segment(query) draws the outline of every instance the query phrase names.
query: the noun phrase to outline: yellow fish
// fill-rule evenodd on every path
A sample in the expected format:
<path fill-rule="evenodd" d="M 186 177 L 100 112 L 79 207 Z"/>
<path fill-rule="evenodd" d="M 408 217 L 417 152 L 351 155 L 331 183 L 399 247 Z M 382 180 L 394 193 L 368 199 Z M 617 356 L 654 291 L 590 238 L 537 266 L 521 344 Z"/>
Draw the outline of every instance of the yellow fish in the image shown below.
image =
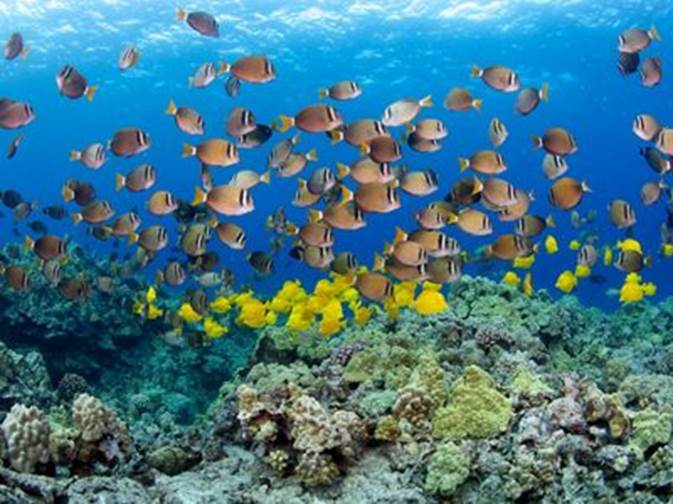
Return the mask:
<path fill-rule="evenodd" d="M 630 251 L 636 252 L 643 255 L 643 250 L 641 244 L 636 239 L 628 238 L 622 241 L 618 241 L 616 247 L 620 250 L 625 252 Z"/>
<path fill-rule="evenodd" d="M 529 272 L 525 275 L 522 287 L 522 289 L 525 295 L 530 296 L 533 294 L 534 290 L 532 283 L 532 276 L 530 272 Z"/>
<path fill-rule="evenodd" d="M 578 264 L 575 269 L 575 273 L 574 273 L 577 278 L 585 278 L 591 275 L 591 270 L 589 266 L 582 264 Z"/>
<path fill-rule="evenodd" d="M 535 254 L 529 254 L 531 255 L 518 257 L 514 259 L 513 264 L 513 268 L 526 269 L 530 269 L 535 261 Z"/>
<path fill-rule="evenodd" d="M 662 255 L 666 257 L 670 257 L 673 256 L 673 244 L 669 243 L 666 243 L 662 245 Z"/>
<path fill-rule="evenodd" d="M 610 247 L 606 247 L 604 252 L 603 259 L 603 263 L 605 266 L 609 266 L 612 264 L 613 260 L 613 252 L 611 248 Z"/>
<path fill-rule="evenodd" d="M 554 236 L 550 235 L 548 235 L 544 243 L 546 252 L 549 254 L 554 254 L 558 252 L 558 243 Z"/>
<path fill-rule="evenodd" d="M 154 320 L 162 316 L 163 316 L 164 312 L 163 309 L 158 308 L 155 304 L 151 303 L 152 304 L 147 305 L 147 309 L 146 316 L 148 320 Z"/>
<path fill-rule="evenodd" d="M 209 304 L 210 310 L 215 313 L 222 314 L 227 312 L 231 310 L 232 306 L 230 301 L 225 297 L 220 296 L 213 301 Z"/>
<path fill-rule="evenodd" d="M 145 297 L 147 304 L 151 304 L 155 302 L 157 298 L 157 293 L 154 287 L 150 286 L 147 291 Z"/>
<path fill-rule="evenodd" d="M 502 282 L 512 287 L 516 287 L 521 283 L 521 279 L 515 272 L 509 271 L 504 274 L 504 275 L 502 279 Z"/>
<path fill-rule="evenodd" d="M 643 300 L 644 293 L 642 287 L 636 282 L 630 282 L 626 281 L 623 285 L 620 290 L 620 295 L 619 299 L 621 303 L 626 304 L 637 302 Z"/>
<path fill-rule="evenodd" d="M 423 289 L 417 298 L 414 303 L 414 307 L 417 312 L 422 315 L 431 315 L 442 312 L 448 308 L 448 305 L 446 299 L 441 291 L 441 285 L 425 282 L 423 286 Z"/>
<path fill-rule="evenodd" d="M 179 308 L 177 313 L 180 318 L 186 322 L 191 323 L 195 323 L 200 321 L 204 317 L 196 312 L 193 308 L 189 302 L 184 302 Z"/>
<path fill-rule="evenodd" d="M 218 323 L 215 319 L 211 317 L 207 317 L 203 323 L 204 332 L 209 340 L 213 340 L 218 338 L 228 332 L 228 328 Z"/>
<path fill-rule="evenodd" d="M 578 280 L 572 271 L 564 270 L 558 277 L 555 284 L 556 288 L 566 293 L 572 292 L 578 284 Z"/>
<path fill-rule="evenodd" d="M 581 247 L 581 243 L 577 240 L 572 240 L 569 244 L 569 249 L 575 251 L 579 250 Z"/>
<path fill-rule="evenodd" d="M 644 295 L 650 297 L 656 295 L 657 289 L 656 285 L 652 282 L 648 282 L 648 283 L 641 284 L 641 286 L 643 290 Z"/>

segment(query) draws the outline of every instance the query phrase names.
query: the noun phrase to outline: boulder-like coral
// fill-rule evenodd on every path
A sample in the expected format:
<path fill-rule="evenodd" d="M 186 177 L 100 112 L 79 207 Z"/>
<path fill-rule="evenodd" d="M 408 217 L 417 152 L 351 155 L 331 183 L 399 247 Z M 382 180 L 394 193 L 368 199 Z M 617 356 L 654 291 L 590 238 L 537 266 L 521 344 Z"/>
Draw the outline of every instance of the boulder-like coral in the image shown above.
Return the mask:
<path fill-rule="evenodd" d="M 400 420 L 406 422 L 416 430 L 425 430 L 429 429 L 429 422 L 432 412 L 435 407 L 435 403 L 428 393 L 422 390 L 411 388 L 403 389 L 393 407 L 393 414 Z"/>
<path fill-rule="evenodd" d="M 34 471 L 37 464 L 46 464 L 50 458 L 49 445 L 50 428 L 45 413 L 34 406 L 28 407 L 22 404 L 15 404 L 5 418 L 2 424 L 2 431 L 8 447 L 8 457 L 13 468 L 18 471 L 30 473 Z"/>
<path fill-rule="evenodd" d="M 113 411 L 104 406 L 102 402 L 96 398 L 87 394 L 81 394 L 73 401 L 73 419 L 80 432 L 81 439 L 86 443 L 97 444 L 97 450 L 102 453 L 108 461 L 123 459 L 133 451 L 133 445 L 126 426 Z"/>
<path fill-rule="evenodd" d="M 425 480 L 425 490 L 430 493 L 447 497 L 453 494 L 460 485 L 463 484 L 469 475 L 470 469 L 470 462 L 462 448 L 451 442 L 447 442 L 437 448 L 431 457 L 427 469 L 427 474 Z"/>
<path fill-rule="evenodd" d="M 339 474 L 339 469 L 331 458 L 326 454 L 311 452 L 307 452 L 302 455 L 296 468 L 296 473 L 305 486 L 311 487 L 331 485 L 335 481 Z"/>
<path fill-rule="evenodd" d="M 498 391 L 492 378 L 483 370 L 475 366 L 470 366 L 465 369 L 464 375 L 455 381 L 450 390 L 447 406 L 440 408 L 435 412 L 432 422 L 433 435 L 437 438 L 459 439 L 464 438 L 487 438 L 492 437 L 506 430 L 512 415 L 512 409 L 511 400 Z"/>

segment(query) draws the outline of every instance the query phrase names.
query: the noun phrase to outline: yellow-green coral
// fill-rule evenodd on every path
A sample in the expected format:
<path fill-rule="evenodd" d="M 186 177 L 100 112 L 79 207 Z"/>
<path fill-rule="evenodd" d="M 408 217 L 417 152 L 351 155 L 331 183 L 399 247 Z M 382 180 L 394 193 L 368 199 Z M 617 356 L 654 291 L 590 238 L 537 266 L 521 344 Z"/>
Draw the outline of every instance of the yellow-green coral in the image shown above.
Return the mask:
<path fill-rule="evenodd" d="M 511 384 L 511 389 L 514 394 L 518 396 L 522 396 L 530 398 L 551 393 L 550 387 L 538 376 L 525 367 L 521 367 L 516 371 Z"/>
<path fill-rule="evenodd" d="M 431 457 L 428 465 L 425 486 L 426 491 L 433 494 L 438 494 L 445 497 L 452 495 L 462 483 L 464 483 L 469 475 L 469 471 L 470 461 L 461 448 L 453 443 L 449 442 L 437 448 Z"/>
<path fill-rule="evenodd" d="M 433 435 L 437 438 L 459 439 L 464 438 L 487 438 L 492 437 L 506 430 L 512 415 L 512 409 L 511 400 L 498 391 L 492 378 L 484 371 L 476 366 L 470 366 L 465 369 L 464 375 L 456 380 L 451 388 L 447 406 L 437 409 L 433 418 Z"/>
<path fill-rule="evenodd" d="M 633 431 L 630 440 L 630 446 L 635 448 L 642 453 L 653 446 L 666 444 L 670 440 L 673 430 L 673 411 L 668 408 L 662 411 L 658 411 L 652 408 L 637 412 L 633 419 Z"/>

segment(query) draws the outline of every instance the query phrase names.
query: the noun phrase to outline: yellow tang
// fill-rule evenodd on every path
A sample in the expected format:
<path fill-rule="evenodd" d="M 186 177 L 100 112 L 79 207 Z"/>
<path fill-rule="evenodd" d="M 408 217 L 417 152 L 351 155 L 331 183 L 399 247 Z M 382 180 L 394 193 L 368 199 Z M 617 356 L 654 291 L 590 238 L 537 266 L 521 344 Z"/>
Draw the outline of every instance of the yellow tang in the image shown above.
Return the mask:
<path fill-rule="evenodd" d="M 422 291 L 414 302 L 414 307 L 417 312 L 422 315 L 431 315 L 442 312 L 448 308 L 448 305 L 446 299 L 441 291 L 441 285 L 425 282 Z"/>
<path fill-rule="evenodd" d="M 591 275 L 591 270 L 589 266 L 582 264 L 578 264 L 575 269 L 575 276 L 578 278 L 585 278 Z"/>
<path fill-rule="evenodd" d="M 568 270 L 565 270 L 559 275 L 555 284 L 556 288 L 566 293 L 572 292 L 578 284 L 578 280 L 574 273 Z"/>
<path fill-rule="evenodd" d="M 525 269 L 530 269 L 535 261 L 535 254 L 531 254 L 527 256 L 516 257 L 512 263 L 514 268 Z"/>
<path fill-rule="evenodd" d="M 507 272 L 506 272 L 502 279 L 502 283 L 506 283 L 505 284 L 513 287 L 517 287 L 521 282 L 521 279 L 515 272 L 509 271 Z"/>
<path fill-rule="evenodd" d="M 572 240 L 569 244 L 569 249 L 572 250 L 576 251 L 580 249 L 581 247 L 581 242 L 577 240 Z"/>
<path fill-rule="evenodd" d="M 627 238 L 622 241 L 618 241 L 616 247 L 620 250 L 625 251 L 623 252 L 631 251 L 639 253 L 641 255 L 643 255 L 642 245 L 636 240 L 631 238 Z"/>
<path fill-rule="evenodd" d="M 559 251 L 558 250 L 558 243 L 554 236 L 550 235 L 548 235 L 544 243 L 546 252 L 549 254 L 554 254 Z"/>
<path fill-rule="evenodd" d="M 669 243 L 666 243 L 662 245 L 662 253 L 665 257 L 669 257 L 673 256 L 673 244 Z"/>
<path fill-rule="evenodd" d="M 522 287 L 523 292 L 525 295 L 530 296 L 533 294 L 534 290 L 532 283 L 532 276 L 530 272 L 529 272 L 525 275 Z"/>
<path fill-rule="evenodd" d="M 613 260 L 613 252 L 611 248 L 606 246 L 603 257 L 603 262 L 605 266 L 609 266 L 612 264 Z"/>
<path fill-rule="evenodd" d="M 210 303 L 209 306 L 212 311 L 216 313 L 225 313 L 231 310 L 232 306 L 228 298 L 220 296 Z"/>
<path fill-rule="evenodd" d="M 189 302 L 184 302 L 180 307 L 177 312 L 178 316 L 186 322 L 191 323 L 199 322 L 203 317 L 198 313 L 194 309 Z"/>
<path fill-rule="evenodd" d="M 204 331 L 209 340 L 216 339 L 228 332 L 228 328 L 218 323 L 215 319 L 211 317 L 207 317 L 203 323 Z"/>

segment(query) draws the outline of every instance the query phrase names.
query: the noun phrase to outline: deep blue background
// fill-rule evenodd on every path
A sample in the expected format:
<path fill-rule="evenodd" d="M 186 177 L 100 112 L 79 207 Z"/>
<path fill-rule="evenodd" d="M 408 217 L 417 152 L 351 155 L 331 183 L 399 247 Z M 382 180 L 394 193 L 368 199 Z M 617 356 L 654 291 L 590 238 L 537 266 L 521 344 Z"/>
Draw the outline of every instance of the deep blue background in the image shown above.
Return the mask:
<path fill-rule="evenodd" d="M 400 98 L 433 95 L 436 107 L 422 111 L 422 117 L 440 117 L 451 131 L 440 153 L 419 155 L 406 148 L 403 161 L 414 169 L 434 168 L 440 179 L 440 191 L 425 199 L 403 195 L 403 209 L 388 215 L 367 215 L 368 226 L 359 232 L 338 232 L 335 251 L 352 250 L 365 265 L 393 234 L 395 224 L 413 230 L 413 212 L 445 194 L 459 175 L 456 158 L 489 147 L 487 125 L 495 115 L 505 123 L 511 135 L 501 150 L 510 167 L 503 177 L 536 195 L 531 213 L 546 215 L 551 211 L 546 196 L 549 185 L 540 168 L 544 152 L 532 150 L 530 137 L 552 126 L 565 126 L 575 134 L 580 151 L 568 159 L 570 176 L 587 181 L 594 192 L 588 195 L 578 210 L 598 209 L 600 215 L 595 225 L 604 245 L 624 236 L 607 221 L 606 205 L 616 197 L 632 202 L 639 218 L 634 233 L 657 262 L 643 273 L 644 279 L 658 282 L 660 298 L 673 292 L 671 264 L 656 257 L 660 244 L 659 227 L 664 217 L 663 203 L 646 209 L 638 200 L 642 183 L 658 179 L 638 153 L 643 144 L 630 130 L 637 113 L 648 112 L 671 124 L 671 82 L 666 73 L 673 31 L 666 2 L 625 2 L 618 8 L 578 2 L 563 8 L 536 2 L 487 2 L 479 9 L 467 2 L 448 2 L 452 14 L 443 14 L 434 3 L 416 2 L 416 9 L 336 2 L 286 4 L 266 2 L 205 2 L 187 7 L 211 10 L 221 22 L 221 39 L 205 39 L 174 19 L 173 7 L 164 2 L 107 0 L 80 8 L 72 2 L 46 3 L 16 2 L 0 3 L 0 33 L 3 39 L 18 29 L 33 49 L 26 61 L 3 62 L 0 95 L 32 103 L 38 118 L 22 131 L 26 138 L 14 160 L 0 159 L 0 189 L 12 188 L 43 206 L 60 201 L 60 188 L 68 177 L 93 181 L 101 198 L 109 198 L 119 214 L 133 207 L 140 208 L 144 226 L 156 221 L 143 210 L 148 194 L 114 193 L 114 175 L 147 161 L 159 168 L 156 189 L 167 189 L 191 201 L 194 186 L 200 182 L 197 160 L 180 158 L 182 142 L 224 136 L 224 119 L 233 105 L 251 108 L 260 123 L 269 123 L 280 113 L 292 114 L 317 100 L 317 89 L 342 79 L 356 79 L 365 90 L 358 100 L 346 103 L 333 102 L 347 120 L 379 117 L 388 104 Z M 206 90 L 188 89 L 187 79 L 202 62 L 230 61 L 251 53 L 266 53 L 276 65 L 279 79 L 266 86 L 243 85 L 238 99 L 227 98 L 222 78 Z M 664 58 L 664 83 L 653 89 L 641 87 L 637 74 L 624 79 L 616 70 L 618 33 L 633 25 L 648 27 L 654 22 L 664 38 L 645 53 Z M 117 128 L 137 125 L 150 133 L 154 144 L 146 154 L 126 160 L 113 158 L 96 173 L 68 160 L 69 150 L 108 140 Z M 525 118 L 513 112 L 515 95 L 495 92 L 469 76 L 471 64 L 486 66 L 500 64 L 515 68 L 525 86 L 550 82 L 550 101 Z M 271 185 L 253 189 L 256 212 L 234 220 L 248 231 L 248 249 L 265 249 L 272 235 L 262 228 L 267 214 L 282 204 L 294 222 L 303 222 L 306 211 L 291 207 L 297 179 L 274 179 Z M 567 242 L 579 235 L 569 224 L 569 214 L 554 210 L 561 252 L 551 258 L 541 252 L 533 270 L 534 286 L 551 288 L 561 270 L 574 268 L 576 252 L 568 250 Z M 55 83 L 55 73 L 66 63 L 74 64 L 99 90 L 93 102 L 60 98 Z M 320 159 L 300 175 L 307 178 L 311 170 L 357 159 L 360 153 L 348 145 L 331 146 L 325 136 L 304 134 L 297 150 L 306 152 L 315 145 Z M 207 122 L 205 137 L 183 135 L 163 112 L 170 98 L 200 111 Z M 577 292 L 583 301 L 609 309 L 618 303 L 604 291 L 621 285 L 623 273 L 600 266 L 595 271 L 609 278 L 602 286 L 583 281 Z M 275 276 L 254 286 L 268 294 L 288 278 L 315 280 L 321 275 L 288 258 L 284 251 L 277 260 Z M 450 113 L 442 107 L 443 97 L 452 86 L 466 86 L 485 101 L 482 112 Z M 241 150 L 242 161 L 236 168 L 213 169 L 217 183 L 224 183 L 240 168 L 264 171 L 268 149 L 282 137 L 276 134 L 262 150 Z M 215 239 L 210 244 L 244 283 L 254 280 L 242 252 L 229 251 Z M 85 224 L 76 228 L 44 219 L 53 233 L 67 233 L 100 254 L 108 254 L 110 248 L 85 234 Z M 129 43 L 141 50 L 140 66 L 123 75 L 116 69 L 117 57 Z M 448 228 L 467 250 L 488 243 L 492 238 L 475 239 Z M 13 240 L 10 212 L 3 209 L 2 241 Z M 0 131 L 0 145 L 7 145 L 17 132 Z M 487 274 L 499 279 L 508 266 L 503 262 Z M 495 234 L 513 229 L 513 223 L 497 223 Z M 173 218 L 163 218 L 173 233 Z"/>

